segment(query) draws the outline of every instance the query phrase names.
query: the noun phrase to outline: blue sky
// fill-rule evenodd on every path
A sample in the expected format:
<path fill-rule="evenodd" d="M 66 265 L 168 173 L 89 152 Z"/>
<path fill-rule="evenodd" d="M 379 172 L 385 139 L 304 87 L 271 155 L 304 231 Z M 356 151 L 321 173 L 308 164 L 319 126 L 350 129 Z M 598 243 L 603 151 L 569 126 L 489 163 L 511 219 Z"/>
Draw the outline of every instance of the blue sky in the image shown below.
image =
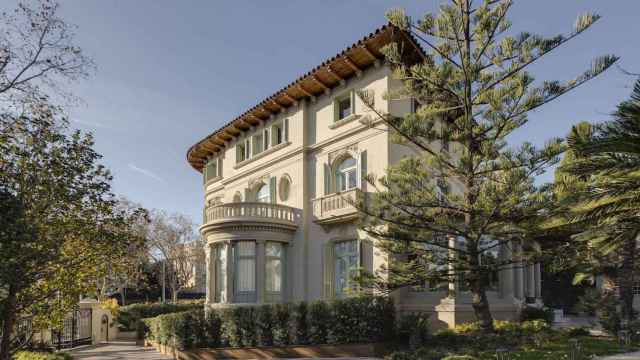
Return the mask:
<path fill-rule="evenodd" d="M 141 0 L 133 1 L 61 0 L 63 18 L 79 26 L 77 42 L 98 64 L 97 74 L 90 79 L 74 86 L 74 91 L 86 104 L 70 110 L 71 119 L 78 128 L 94 132 L 98 151 L 104 155 L 103 162 L 114 172 L 114 191 L 148 207 L 183 213 L 200 222 L 203 199 L 202 177 L 186 163 L 185 155 L 189 146 L 275 91 L 384 23 L 384 10 L 393 7 L 402 7 L 415 17 L 437 8 L 438 0 L 406 1 L 356 0 L 298 1 L 181 1 Z M 619 64 L 629 71 L 640 72 L 640 49 L 638 45 L 640 1 L 564 0 L 517 0 L 510 17 L 514 24 L 514 29 L 549 35 L 570 30 L 577 14 L 589 10 L 601 14 L 604 18 L 587 32 L 535 65 L 532 70 L 537 79 L 569 79 L 584 70 L 595 56 L 612 53 L 622 57 Z M 633 79 L 614 68 L 584 86 L 531 114 L 529 123 L 513 135 L 512 142 L 530 141 L 539 144 L 552 137 L 566 134 L 572 125 L 581 120 L 603 121 L 618 102 L 628 96 Z M 0 6 L 3 10 L 14 4 L 12 0 Z"/>

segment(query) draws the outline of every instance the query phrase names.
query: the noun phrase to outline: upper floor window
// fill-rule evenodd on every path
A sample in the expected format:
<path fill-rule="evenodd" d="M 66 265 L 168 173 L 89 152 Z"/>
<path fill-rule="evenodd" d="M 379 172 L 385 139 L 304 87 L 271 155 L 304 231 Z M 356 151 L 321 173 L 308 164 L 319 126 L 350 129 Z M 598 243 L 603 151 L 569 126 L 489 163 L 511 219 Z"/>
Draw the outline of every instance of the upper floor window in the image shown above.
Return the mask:
<path fill-rule="evenodd" d="M 209 160 L 206 165 L 203 171 L 204 179 L 205 183 L 210 180 L 218 177 L 221 176 L 221 159 L 217 157 L 214 158 Z"/>
<path fill-rule="evenodd" d="M 275 146 L 283 143 L 288 141 L 289 134 L 288 136 L 289 119 L 285 119 L 277 122 L 272 125 L 270 130 L 271 136 L 271 146 Z"/>
<path fill-rule="evenodd" d="M 252 139 L 253 139 L 252 150 L 253 150 L 252 155 L 255 155 L 260 153 L 265 150 L 264 135 L 261 133 L 258 134 L 253 136 Z"/>
<path fill-rule="evenodd" d="M 336 168 L 335 178 L 336 190 L 339 192 L 349 190 L 355 188 L 357 185 L 357 165 L 356 160 L 352 157 L 348 157 L 341 161 Z"/>
<path fill-rule="evenodd" d="M 354 100 L 354 95 L 353 91 L 348 93 L 335 99 L 334 104 L 334 121 L 339 121 L 344 119 L 355 113 Z"/>
<path fill-rule="evenodd" d="M 243 141 L 240 141 L 236 146 L 236 163 L 241 162 L 250 158 L 250 153 L 251 143 L 248 138 Z"/>
<path fill-rule="evenodd" d="M 270 193 L 271 193 L 269 185 L 265 184 L 262 184 L 256 193 L 256 201 L 258 202 L 262 202 L 267 203 L 271 202 L 271 198 Z"/>

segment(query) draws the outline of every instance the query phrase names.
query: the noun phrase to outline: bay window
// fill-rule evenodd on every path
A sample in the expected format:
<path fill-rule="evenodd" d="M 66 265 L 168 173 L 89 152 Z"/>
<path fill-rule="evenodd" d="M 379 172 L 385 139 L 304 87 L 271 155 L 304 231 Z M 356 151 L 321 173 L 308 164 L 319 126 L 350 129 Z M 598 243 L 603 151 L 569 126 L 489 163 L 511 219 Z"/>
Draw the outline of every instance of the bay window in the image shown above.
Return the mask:
<path fill-rule="evenodd" d="M 282 299 L 283 279 L 284 272 L 283 269 L 284 248 L 282 244 L 278 242 L 266 242 L 265 249 L 265 292 L 267 302 L 276 302 Z"/>

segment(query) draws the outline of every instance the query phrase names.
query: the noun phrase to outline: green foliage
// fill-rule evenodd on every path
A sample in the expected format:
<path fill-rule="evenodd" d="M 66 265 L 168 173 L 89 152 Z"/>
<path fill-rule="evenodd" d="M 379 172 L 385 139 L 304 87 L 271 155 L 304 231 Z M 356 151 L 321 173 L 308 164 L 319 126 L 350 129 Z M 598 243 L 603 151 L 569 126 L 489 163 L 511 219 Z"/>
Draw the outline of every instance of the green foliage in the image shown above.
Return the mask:
<path fill-rule="evenodd" d="M 295 331 L 294 338 L 294 343 L 299 344 L 305 344 L 309 343 L 309 337 L 308 330 L 309 332 L 308 319 L 308 304 L 305 302 L 301 302 L 294 305 L 293 316 L 293 322 Z"/>
<path fill-rule="evenodd" d="M 400 342 L 412 349 L 416 349 L 420 346 L 425 343 L 429 335 L 429 315 L 425 313 L 410 313 L 408 314 L 404 314 L 399 318 L 397 328 L 397 337 Z"/>
<path fill-rule="evenodd" d="M 618 60 L 617 56 L 606 55 L 595 59 L 590 67 L 576 77 L 565 81 L 536 81 L 528 70 L 530 65 L 585 31 L 600 18 L 594 14 L 581 15 L 570 34 L 549 37 L 514 31 L 508 17 L 513 1 L 446 1 L 438 6 L 439 14 L 429 13 L 415 21 L 398 8 L 386 13 L 390 22 L 415 37 L 426 52 L 414 54 L 415 47 L 392 43 L 382 50 L 393 71 L 393 75 L 405 85 L 388 93 L 389 100 L 414 100 L 417 110 L 400 116 L 377 109 L 364 93 L 359 94 L 361 99 L 389 128 L 395 142 L 419 150 L 388 167 L 383 176 L 367 176 L 368 186 L 376 190 L 364 201 L 357 203 L 358 210 L 364 214 L 363 230 L 378 240 L 377 247 L 391 256 L 403 256 L 412 260 L 395 262 L 379 270 L 373 280 L 361 284 L 388 291 L 419 284 L 457 281 L 461 279 L 473 295 L 475 312 L 484 330 L 491 331 L 492 315 L 485 295 L 498 271 L 512 268 L 517 257 L 534 263 L 541 254 L 525 244 L 522 250 L 510 246 L 514 239 L 532 242 L 552 199 L 532 180 L 558 161 L 564 147 L 560 139 L 552 139 L 539 148 L 527 142 L 518 147 L 509 146 L 511 134 L 527 123 L 529 113 L 601 74 Z M 515 251 L 512 259 L 499 259 L 495 253 L 506 246 Z M 451 238 L 460 239 L 457 246 L 449 246 Z"/>
<path fill-rule="evenodd" d="M 301 318 L 299 311 L 305 312 L 307 307 L 300 304 L 280 304 L 256 306 L 239 306 L 223 309 L 208 309 L 207 313 L 202 309 L 165 314 L 143 320 L 147 329 L 147 339 L 158 343 L 177 347 L 181 349 L 199 347 L 215 347 L 219 346 L 242 347 L 299 344 L 324 344 L 329 342 L 338 344 L 389 341 L 393 339 L 395 310 L 391 299 L 380 297 L 363 297 L 333 301 L 321 307 L 320 302 L 314 302 L 309 308 L 309 321 L 305 322 L 297 320 Z M 314 334 L 307 337 L 291 336 L 295 333 Z M 312 321 L 314 313 L 322 316 Z M 340 322 L 344 325 L 333 327 Z M 323 324 L 323 328 L 319 330 L 319 324 Z M 298 329 L 305 325 L 306 329 Z"/>
<path fill-rule="evenodd" d="M 183 304 L 155 303 L 139 303 L 120 307 L 117 317 L 118 327 L 123 331 L 133 331 L 138 329 L 139 321 L 144 318 L 149 318 L 164 314 L 187 311 L 201 308 L 205 305 L 194 303 Z"/>
<path fill-rule="evenodd" d="M 564 330 L 569 337 L 576 337 L 589 336 L 590 334 L 588 328 L 582 327 L 569 327 Z"/>
<path fill-rule="evenodd" d="M 520 321 L 523 322 L 534 320 L 543 320 L 550 324 L 553 323 L 554 318 L 554 314 L 553 310 L 545 307 L 538 307 L 526 306 L 521 309 L 520 314 Z"/>
<path fill-rule="evenodd" d="M 323 301 L 313 301 L 309 307 L 309 318 L 308 322 L 309 328 L 308 332 L 309 342 L 312 344 L 323 344 L 328 342 L 328 337 L 329 329 L 331 324 L 329 322 L 332 318 L 330 309 L 327 303 Z"/>
<path fill-rule="evenodd" d="M 57 353 L 35 352 L 24 351 L 20 351 L 15 354 L 13 358 L 15 360 L 72 360 L 72 356 L 70 354 L 62 352 Z"/>

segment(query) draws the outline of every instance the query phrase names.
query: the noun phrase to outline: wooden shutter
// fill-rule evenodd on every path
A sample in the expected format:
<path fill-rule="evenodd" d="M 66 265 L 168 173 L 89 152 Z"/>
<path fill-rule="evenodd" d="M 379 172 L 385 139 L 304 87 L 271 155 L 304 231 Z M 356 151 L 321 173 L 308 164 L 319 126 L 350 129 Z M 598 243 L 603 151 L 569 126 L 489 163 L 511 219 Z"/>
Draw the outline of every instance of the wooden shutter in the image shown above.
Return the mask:
<path fill-rule="evenodd" d="M 263 132 L 263 151 L 265 151 L 269 148 L 270 140 L 269 135 L 269 131 L 266 127 Z"/>
<path fill-rule="evenodd" d="M 271 203 L 276 203 L 276 185 L 277 187 L 276 177 L 271 177 L 270 180 L 269 185 L 270 195 L 270 199 Z"/>
<path fill-rule="evenodd" d="M 335 276 L 334 272 L 335 268 L 334 261 L 334 242 L 328 242 L 325 246 L 324 250 L 323 263 L 323 284 L 324 286 L 323 295 L 325 299 L 330 299 L 334 298 L 335 294 L 334 277 Z"/>
<path fill-rule="evenodd" d="M 241 144 L 236 144 L 236 148 L 235 146 L 236 152 L 236 163 L 242 162 L 243 150 L 240 145 Z"/>
<path fill-rule="evenodd" d="M 286 118 L 284 120 L 284 140 L 285 142 L 289 141 L 289 120 L 290 119 Z"/>
<path fill-rule="evenodd" d="M 323 168 L 324 182 L 324 195 L 326 195 L 330 194 L 331 171 L 329 164 L 324 164 Z"/>
<path fill-rule="evenodd" d="M 358 167 L 357 176 L 359 176 L 359 179 L 360 189 L 364 191 L 366 187 L 367 183 L 366 179 L 367 173 L 367 153 L 366 151 L 362 151 L 359 155 Z"/>
<path fill-rule="evenodd" d="M 373 242 L 368 239 L 361 239 L 359 242 L 360 257 L 360 262 L 359 267 L 365 271 L 369 273 L 374 273 L 373 265 L 374 249 Z"/>

